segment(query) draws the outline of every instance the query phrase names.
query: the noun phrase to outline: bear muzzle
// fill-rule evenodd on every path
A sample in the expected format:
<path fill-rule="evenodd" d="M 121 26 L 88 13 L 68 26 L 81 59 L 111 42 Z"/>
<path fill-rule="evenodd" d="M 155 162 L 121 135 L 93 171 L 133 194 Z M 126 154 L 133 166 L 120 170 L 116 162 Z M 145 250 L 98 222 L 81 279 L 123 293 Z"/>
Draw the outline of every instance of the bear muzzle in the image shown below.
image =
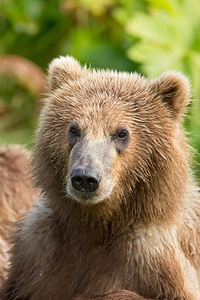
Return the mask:
<path fill-rule="evenodd" d="M 111 146 L 107 140 L 103 140 L 96 138 L 83 138 L 74 145 L 71 151 L 69 163 L 69 169 L 67 173 L 66 191 L 68 196 L 72 199 L 76 200 L 81 203 L 86 204 L 93 204 L 101 202 L 105 200 L 111 193 L 114 185 L 114 181 L 112 175 L 112 165 L 114 160 L 116 156 L 116 151 L 112 145 Z"/>

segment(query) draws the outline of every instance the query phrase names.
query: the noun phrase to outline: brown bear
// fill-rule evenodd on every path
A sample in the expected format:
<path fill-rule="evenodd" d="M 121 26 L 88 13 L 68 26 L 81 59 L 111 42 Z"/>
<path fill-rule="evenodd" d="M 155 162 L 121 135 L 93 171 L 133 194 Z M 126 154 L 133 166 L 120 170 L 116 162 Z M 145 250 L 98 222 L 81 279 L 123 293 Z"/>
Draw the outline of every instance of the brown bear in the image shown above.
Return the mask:
<path fill-rule="evenodd" d="M 10 234 L 13 229 L 14 222 L 18 220 L 23 212 L 30 208 L 38 195 L 38 191 L 32 188 L 31 182 L 28 174 L 30 159 L 30 153 L 21 146 L 17 145 L 11 145 L 7 146 L 1 146 L 0 149 L 0 285 L 6 277 L 7 269 L 8 255 L 8 251 L 10 247 L 10 242 L 9 238 Z"/>
<path fill-rule="evenodd" d="M 1 299 L 6 300 L 47 300 L 126 299 L 138 299 L 195 300 L 200 299 L 200 208 L 199 194 L 190 169 L 190 151 L 181 122 L 190 97 L 190 87 L 187 79 L 181 74 L 171 71 L 165 73 L 155 80 L 146 79 L 138 74 L 105 70 L 94 70 L 82 66 L 72 57 L 61 57 L 53 60 L 49 68 L 49 91 L 36 136 L 32 164 L 36 185 L 42 189 L 42 196 L 34 209 L 28 213 L 17 229 L 10 265 L 9 275 L 1 290 Z"/>

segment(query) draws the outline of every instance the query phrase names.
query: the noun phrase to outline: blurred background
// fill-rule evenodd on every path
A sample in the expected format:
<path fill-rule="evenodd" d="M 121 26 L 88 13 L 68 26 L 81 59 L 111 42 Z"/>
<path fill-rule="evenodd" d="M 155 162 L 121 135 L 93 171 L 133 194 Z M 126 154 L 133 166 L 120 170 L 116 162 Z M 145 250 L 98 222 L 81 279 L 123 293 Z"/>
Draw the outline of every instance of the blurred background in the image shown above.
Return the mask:
<path fill-rule="evenodd" d="M 147 76 L 154 77 L 167 70 L 171 69 L 183 72 L 190 79 L 193 92 L 193 101 L 189 108 L 189 112 L 184 125 L 189 133 L 188 138 L 192 147 L 196 150 L 195 159 L 200 162 L 200 38 L 200 0 L 194 0 L 56 0 L 0 0 L 0 144 L 11 143 L 21 143 L 31 148 L 33 133 L 38 121 L 38 117 L 42 104 L 40 100 L 43 96 L 45 91 L 45 76 L 49 61 L 56 56 L 69 54 L 74 56 L 81 62 L 97 68 L 109 68 L 128 71 L 136 71 Z M 197 163 L 194 169 L 200 181 L 200 169 Z"/>

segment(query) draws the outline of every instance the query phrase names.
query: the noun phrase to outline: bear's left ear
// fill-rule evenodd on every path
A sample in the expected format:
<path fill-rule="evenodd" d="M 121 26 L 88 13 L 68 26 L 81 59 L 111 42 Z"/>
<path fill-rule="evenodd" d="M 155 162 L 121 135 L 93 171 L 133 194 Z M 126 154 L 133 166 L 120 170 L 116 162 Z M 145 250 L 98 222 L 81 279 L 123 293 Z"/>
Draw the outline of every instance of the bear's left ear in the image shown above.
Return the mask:
<path fill-rule="evenodd" d="M 160 99 L 166 106 L 171 112 L 172 117 L 178 117 L 184 114 L 187 106 L 190 101 L 190 85 L 189 81 L 185 76 L 180 73 L 173 71 L 169 71 L 164 73 L 158 78 L 151 83 L 151 89 L 155 93 L 160 96 Z"/>
<path fill-rule="evenodd" d="M 80 76 L 83 72 L 84 68 L 82 68 L 78 61 L 74 59 L 74 58 L 70 56 L 66 56 L 66 57 L 61 56 L 57 58 L 56 58 L 50 63 L 48 71 L 48 75 L 49 87 L 50 91 L 52 91 L 59 87 L 64 83 L 71 79 L 72 80 Z"/>

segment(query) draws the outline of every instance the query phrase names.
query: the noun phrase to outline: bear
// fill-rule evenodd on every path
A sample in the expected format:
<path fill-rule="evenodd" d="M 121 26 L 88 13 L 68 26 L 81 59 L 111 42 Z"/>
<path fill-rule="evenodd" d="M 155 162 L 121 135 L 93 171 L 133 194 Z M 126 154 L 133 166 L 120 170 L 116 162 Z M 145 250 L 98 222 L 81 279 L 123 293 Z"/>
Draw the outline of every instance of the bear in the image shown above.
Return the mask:
<path fill-rule="evenodd" d="M 51 61 L 48 71 L 48 91 L 36 133 L 31 166 L 36 187 L 41 189 L 40 199 L 32 210 L 27 212 L 25 218 L 19 222 L 14 238 L 14 245 L 11 252 L 9 274 L 0 291 L 2 300 L 49 300 L 130 299 L 195 300 L 200 299 L 200 206 L 198 187 L 191 170 L 191 150 L 182 124 L 191 96 L 189 80 L 181 73 L 174 71 L 167 71 L 156 78 L 147 78 L 136 73 L 118 72 L 114 70 L 98 70 L 83 66 L 72 56 L 61 57 Z"/>
<path fill-rule="evenodd" d="M 29 170 L 30 157 L 30 153 L 21 146 L 14 144 L 13 145 L 3 146 L 0 147 L 0 175 L 1 179 L 0 190 L 0 285 L 2 284 L 3 280 L 5 280 L 7 272 L 8 256 L 8 250 L 10 249 L 11 245 L 9 238 L 13 229 L 15 222 L 20 219 L 22 213 L 31 208 L 32 204 L 36 201 L 36 199 L 39 195 L 39 191 L 33 188 L 28 174 Z"/>

